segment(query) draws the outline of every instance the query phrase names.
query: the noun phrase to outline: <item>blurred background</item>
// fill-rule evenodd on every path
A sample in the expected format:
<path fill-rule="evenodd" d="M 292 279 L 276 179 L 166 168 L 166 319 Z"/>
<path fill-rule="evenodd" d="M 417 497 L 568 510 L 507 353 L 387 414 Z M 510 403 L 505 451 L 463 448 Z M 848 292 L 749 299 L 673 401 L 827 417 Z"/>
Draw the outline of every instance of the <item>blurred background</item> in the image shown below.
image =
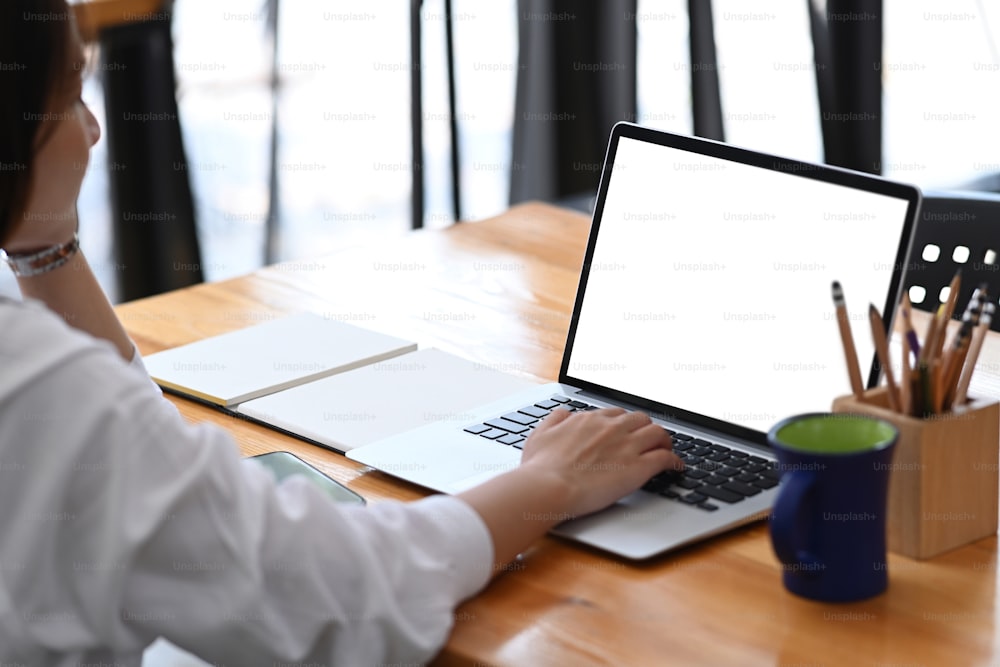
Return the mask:
<path fill-rule="evenodd" d="M 177 104 L 187 164 L 194 202 L 204 279 L 215 281 L 250 271 L 264 264 L 265 222 L 268 214 L 272 120 L 277 129 L 276 231 L 270 260 L 304 260 L 340 247 L 409 231 L 411 222 L 410 4 L 401 0 L 279 0 L 276 85 L 272 94 L 272 54 L 267 8 L 261 0 L 175 0 L 172 20 Z M 983 179 L 1000 172 L 1000 61 L 997 50 L 1000 3 L 977 0 L 884 0 L 882 163 L 882 175 L 926 188 L 985 187 Z M 808 3 L 802 0 L 715 0 L 712 8 L 723 126 L 727 142 L 813 162 L 824 158 Z M 455 111 L 459 140 L 462 219 L 475 220 L 499 213 L 510 204 L 516 77 L 529 65 L 518 61 L 519 13 L 526 10 L 515 0 L 453 0 Z M 685 134 L 693 134 L 688 4 L 679 0 L 639 0 L 637 6 L 636 120 L 641 124 Z M 421 8 L 425 202 L 423 223 L 432 229 L 453 223 L 444 0 L 426 0 Z M 95 148 L 80 200 L 81 238 L 105 290 L 119 301 L 108 175 L 121 167 L 109 161 L 105 138 Z M 104 125 L 103 73 L 98 66 L 85 84 L 84 98 Z M 0 292 L 16 290 L 8 270 L 0 274 Z"/>

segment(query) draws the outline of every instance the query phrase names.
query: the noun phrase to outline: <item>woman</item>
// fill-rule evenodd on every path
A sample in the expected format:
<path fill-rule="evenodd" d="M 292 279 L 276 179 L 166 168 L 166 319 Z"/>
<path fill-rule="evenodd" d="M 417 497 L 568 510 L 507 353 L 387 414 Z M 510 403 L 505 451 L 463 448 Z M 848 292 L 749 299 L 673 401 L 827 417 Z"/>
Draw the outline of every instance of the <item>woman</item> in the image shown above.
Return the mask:
<path fill-rule="evenodd" d="M 382 503 L 370 508 L 345 508 L 299 479 L 279 485 L 256 463 L 243 461 L 228 434 L 211 426 L 188 426 L 149 380 L 135 349 L 98 286 L 76 241 L 76 201 L 89 149 L 100 137 L 96 120 L 80 99 L 82 49 L 64 0 L 6 0 L 0 12 L 0 239 L 26 301 L 0 300 L 0 648 L 0 662 L 28 664 L 138 664 L 144 648 L 160 635 L 210 661 L 241 665 L 296 661 L 343 665 L 422 661 L 434 656 L 448 636 L 454 607 L 487 583 L 490 576 L 563 517 L 593 512 L 627 493 L 664 468 L 681 466 L 664 431 L 644 416 L 614 410 L 552 415 L 527 440 L 520 467 L 455 497 L 436 496 L 413 504 Z"/>

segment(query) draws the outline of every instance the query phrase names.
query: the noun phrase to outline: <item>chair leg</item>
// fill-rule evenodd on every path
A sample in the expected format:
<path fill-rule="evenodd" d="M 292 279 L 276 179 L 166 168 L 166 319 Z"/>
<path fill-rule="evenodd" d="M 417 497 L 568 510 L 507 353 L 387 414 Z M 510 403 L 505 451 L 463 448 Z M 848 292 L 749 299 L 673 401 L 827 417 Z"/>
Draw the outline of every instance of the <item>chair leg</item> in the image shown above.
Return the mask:
<path fill-rule="evenodd" d="M 446 54 L 449 100 L 449 116 L 451 147 L 453 208 L 455 222 L 462 220 L 461 205 L 460 180 L 460 156 L 456 96 L 456 91 L 454 67 L 454 58 L 452 0 L 445 0 Z"/>
<path fill-rule="evenodd" d="M 277 167 L 279 146 L 278 122 L 280 87 L 278 52 L 279 26 L 278 22 L 279 8 L 279 0 L 267 0 L 267 27 L 271 37 L 272 57 L 270 84 L 272 106 L 271 111 L 271 119 L 269 157 L 269 195 L 268 210 L 265 222 L 263 257 L 264 266 L 278 261 L 280 215 L 280 181 Z"/>
<path fill-rule="evenodd" d="M 421 17 L 422 0 L 410 0 L 411 91 L 411 163 L 412 187 L 411 204 L 412 208 L 411 223 L 412 229 L 419 229 L 423 227 L 424 215 L 423 144 L 422 126 Z"/>

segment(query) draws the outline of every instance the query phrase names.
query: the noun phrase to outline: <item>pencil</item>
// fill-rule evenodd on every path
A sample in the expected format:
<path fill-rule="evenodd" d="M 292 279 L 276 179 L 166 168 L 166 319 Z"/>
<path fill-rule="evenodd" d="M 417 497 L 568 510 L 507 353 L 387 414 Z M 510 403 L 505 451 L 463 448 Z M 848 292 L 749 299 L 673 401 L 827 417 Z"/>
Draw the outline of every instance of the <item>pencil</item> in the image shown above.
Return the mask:
<path fill-rule="evenodd" d="M 891 364 L 884 323 L 877 309 L 874 304 L 870 304 L 869 311 L 869 318 L 877 355 L 886 377 L 888 388 L 889 407 L 896 412 L 900 412 L 902 408 L 899 394 Z"/>
<path fill-rule="evenodd" d="M 962 318 L 962 324 L 954 336 L 952 344 L 947 348 L 944 360 L 944 410 L 949 409 L 955 396 L 960 375 L 968 350 L 970 341 L 974 328 L 978 323 L 987 286 L 985 284 L 975 289 Z"/>
<path fill-rule="evenodd" d="M 921 347 L 918 358 L 918 365 L 922 366 L 926 364 L 927 358 L 931 350 L 930 344 L 935 332 L 938 320 L 937 313 L 942 308 L 939 306 L 937 311 L 932 313 L 929 318 L 926 327 Z"/>
<path fill-rule="evenodd" d="M 856 349 L 854 343 L 844 297 L 843 290 L 839 281 L 832 281 L 832 296 L 836 310 L 836 315 L 848 370 L 849 377 L 853 393 L 856 398 L 861 398 L 864 388 L 861 378 Z"/>
<path fill-rule="evenodd" d="M 940 352 L 941 348 L 939 341 L 944 334 L 942 330 L 946 330 L 947 322 L 943 320 L 943 315 L 946 305 L 942 303 L 930 320 L 921 350 L 920 363 L 921 366 L 930 366 Z"/>
<path fill-rule="evenodd" d="M 947 335 L 947 329 L 953 315 L 959 293 L 961 280 L 961 271 L 959 268 L 954 275 L 949 287 L 949 294 L 947 299 L 944 304 L 944 308 L 943 312 L 939 311 L 941 316 L 940 329 L 933 351 L 935 355 L 940 356 L 943 350 L 945 339 Z"/>
<path fill-rule="evenodd" d="M 933 414 L 941 414 L 943 410 L 944 399 L 943 395 L 944 391 L 943 378 L 943 366 L 942 361 L 939 357 L 934 359 L 931 368 L 932 393 L 931 396 L 931 409 Z"/>
<path fill-rule="evenodd" d="M 984 305 L 982 313 L 971 343 L 955 394 L 953 404 L 961 405 L 967 401 L 967 393 L 971 380 L 986 334 L 990 328 L 993 314 L 995 310 L 995 303 L 989 302 Z"/>
<path fill-rule="evenodd" d="M 961 280 L 961 271 L 959 268 L 953 277 L 949 287 L 949 294 L 945 303 L 946 305 L 946 309 L 944 315 L 946 321 L 951 319 L 952 315 L 953 315 L 959 293 Z"/>

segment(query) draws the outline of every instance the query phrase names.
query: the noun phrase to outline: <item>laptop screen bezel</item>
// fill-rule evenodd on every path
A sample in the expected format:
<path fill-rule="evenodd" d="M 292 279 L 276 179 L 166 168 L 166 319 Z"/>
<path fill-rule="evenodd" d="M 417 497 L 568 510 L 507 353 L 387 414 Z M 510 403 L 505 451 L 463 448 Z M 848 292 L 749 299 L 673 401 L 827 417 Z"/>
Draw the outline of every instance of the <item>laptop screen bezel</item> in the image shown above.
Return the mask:
<path fill-rule="evenodd" d="M 916 187 L 837 167 L 816 164 L 755 151 L 707 139 L 678 135 L 625 122 L 619 122 L 612 128 L 595 204 L 592 222 L 559 374 L 559 381 L 618 402 L 634 405 L 661 419 L 684 422 L 767 447 L 766 433 L 641 397 L 569 375 L 569 366 L 583 302 L 598 237 L 615 157 L 620 139 L 627 138 L 806 178 L 863 190 L 907 201 L 907 208 L 883 312 L 890 315 L 884 318 L 886 332 L 890 331 L 903 283 L 904 270 L 910 255 L 920 200 L 920 191 Z M 880 375 L 877 357 L 873 354 L 866 386 L 871 388 L 877 385 Z"/>

